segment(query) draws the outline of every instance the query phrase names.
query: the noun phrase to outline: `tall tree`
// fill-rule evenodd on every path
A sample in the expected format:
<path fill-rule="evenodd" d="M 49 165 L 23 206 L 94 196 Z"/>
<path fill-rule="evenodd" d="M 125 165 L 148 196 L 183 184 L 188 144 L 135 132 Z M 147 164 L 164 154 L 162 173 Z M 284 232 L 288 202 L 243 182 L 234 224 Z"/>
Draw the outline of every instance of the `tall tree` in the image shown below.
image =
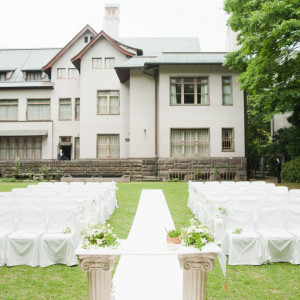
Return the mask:
<path fill-rule="evenodd" d="M 248 95 L 248 104 L 250 104 L 253 117 L 259 120 L 263 117 L 269 120 L 273 114 L 278 113 L 290 112 L 294 111 L 295 106 L 300 100 L 300 0 L 225 0 L 225 10 L 230 15 L 228 23 L 232 29 L 238 33 L 237 43 L 241 46 L 239 50 L 227 54 L 225 65 L 234 70 L 243 71 L 239 78 L 242 89 L 246 90 Z"/>

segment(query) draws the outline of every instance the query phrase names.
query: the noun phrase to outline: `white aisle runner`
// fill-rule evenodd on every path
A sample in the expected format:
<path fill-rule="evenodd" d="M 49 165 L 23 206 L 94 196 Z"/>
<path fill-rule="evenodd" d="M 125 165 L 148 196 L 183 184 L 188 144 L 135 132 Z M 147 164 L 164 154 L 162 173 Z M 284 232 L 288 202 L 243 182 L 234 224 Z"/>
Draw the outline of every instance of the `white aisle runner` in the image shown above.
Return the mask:
<path fill-rule="evenodd" d="M 176 300 L 182 299 L 182 271 L 180 268 L 178 259 L 176 255 L 122 255 L 113 278 L 115 300 Z M 166 233 L 165 229 L 174 229 L 174 224 L 165 199 L 162 190 L 143 190 L 140 199 L 136 215 L 130 232 L 127 240 L 134 243 L 141 243 L 166 244 Z"/>

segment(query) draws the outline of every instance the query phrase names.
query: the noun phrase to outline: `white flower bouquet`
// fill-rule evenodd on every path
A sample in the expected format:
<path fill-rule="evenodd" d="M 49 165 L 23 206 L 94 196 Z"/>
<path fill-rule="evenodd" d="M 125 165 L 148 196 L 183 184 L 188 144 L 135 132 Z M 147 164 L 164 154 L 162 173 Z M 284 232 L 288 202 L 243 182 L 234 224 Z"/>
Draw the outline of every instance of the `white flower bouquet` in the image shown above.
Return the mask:
<path fill-rule="evenodd" d="M 83 227 L 81 234 L 83 238 L 82 248 L 87 249 L 91 248 L 106 247 L 117 247 L 119 244 L 118 240 L 117 235 L 113 233 L 113 229 L 109 224 L 91 223 L 90 225 L 86 226 Z"/>
<path fill-rule="evenodd" d="M 184 239 L 183 239 L 187 247 L 188 246 L 193 246 L 201 250 L 203 246 L 210 242 L 214 242 L 214 237 L 212 231 L 211 233 L 207 226 L 203 226 L 200 222 L 193 218 L 190 221 L 190 227 L 186 228 L 185 229 Z"/>

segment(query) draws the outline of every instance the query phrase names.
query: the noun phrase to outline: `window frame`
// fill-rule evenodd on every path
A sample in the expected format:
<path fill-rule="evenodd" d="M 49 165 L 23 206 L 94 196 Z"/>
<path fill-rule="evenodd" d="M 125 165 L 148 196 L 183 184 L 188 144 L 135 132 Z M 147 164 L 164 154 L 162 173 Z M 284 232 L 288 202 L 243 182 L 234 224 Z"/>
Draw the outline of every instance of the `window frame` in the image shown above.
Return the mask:
<path fill-rule="evenodd" d="M 233 106 L 233 102 L 232 87 L 232 76 L 223 76 L 221 77 L 222 97 L 222 106 Z M 224 101 L 224 93 L 223 89 L 224 85 L 223 81 L 225 78 L 229 79 L 230 83 L 229 84 L 230 88 L 230 92 L 229 94 L 230 98 L 230 102 L 229 104 L 225 104 Z M 226 95 L 228 95 L 227 93 Z"/>
<path fill-rule="evenodd" d="M 201 158 L 210 157 L 211 148 L 210 129 L 211 128 L 170 128 L 170 140 L 169 138 L 170 144 L 170 157 L 177 158 Z M 194 144 L 195 150 L 195 155 L 191 156 L 185 156 L 184 153 L 185 142 L 184 138 L 184 134 L 186 130 L 192 130 L 196 132 L 196 131 L 207 130 L 208 135 L 208 139 L 207 143 L 208 147 L 208 150 L 206 155 L 199 155 L 198 150 L 199 141 L 197 140 L 196 142 L 196 134 L 195 137 L 195 146 Z M 172 152 L 172 131 L 175 130 L 181 130 L 181 155 L 179 156 L 173 155 Z M 196 154 L 197 152 L 197 156 Z"/>
<path fill-rule="evenodd" d="M 120 115 L 120 90 L 97 90 L 97 96 L 96 109 L 97 115 Z M 118 97 L 119 101 L 118 106 L 118 112 L 116 113 L 110 113 L 110 92 L 118 92 Z M 100 113 L 99 110 L 99 92 L 107 92 L 106 112 L 107 113 Z"/>
<path fill-rule="evenodd" d="M 7 77 L 6 79 L 7 75 L 7 72 L 0 72 L 0 82 L 1 82 L 7 81 Z M 4 80 L 1 79 L 4 78 Z"/>
<path fill-rule="evenodd" d="M 104 69 L 114 69 L 115 65 L 115 57 L 105 57 L 104 60 Z M 107 63 L 105 62 L 108 60 L 113 60 L 114 62 L 113 67 L 107 67 Z"/>
<path fill-rule="evenodd" d="M 70 98 L 59 98 L 59 106 L 58 104 L 59 109 L 59 113 L 58 120 L 61 121 L 71 121 L 72 119 L 72 99 Z M 70 117 L 66 119 L 62 119 L 61 116 L 61 112 L 60 110 L 61 106 L 63 103 L 60 102 L 64 100 L 67 100 L 71 103 L 69 103 L 70 107 Z M 65 106 L 66 104 L 66 103 L 64 104 Z"/>
<path fill-rule="evenodd" d="M 80 119 L 80 98 L 78 97 L 79 98 L 75 98 L 74 113 L 74 119 L 75 121 L 79 121 Z M 77 113 L 77 104 L 79 106 L 79 110 Z"/>
<path fill-rule="evenodd" d="M 74 140 L 74 160 L 76 160 L 80 159 L 80 137 L 75 137 Z"/>
<path fill-rule="evenodd" d="M 51 121 L 51 99 L 47 98 L 41 98 L 37 99 L 33 98 L 27 98 L 26 109 L 26 121 Z M 28 102 L 33 101 L 41 101 L 39 100 L 45 101 L 45 100 L 49 101 L 49 103 L 41 102 L 43 103 L 38 103 L 36 104 L 43 105 L 49 105 L 49 110 L 50 114 L 49 115 L 49 119 L 29 119 L 28 116 L 28 111 L 29 105 L 31 105 L 33 104 Z M 39 113 L 40 115 L 40 112 Z"/>
<path fill-rule="evenodd" d="M 22 160 L 27 160 L 42 159 L 42 151 L 43 147 L 42 146 L 43 142 L 42 137 L 32 137 L 26 136 L 24 137 L 21 136 L 17 137 L 0 137 L 0 152 L 1 150 L 1 141 L 4 140 L 6 141 L 6 157 L 4 158 L 0 157 L 0 160 L 14 160 L 18 158 Z M 28 151 L 27 143 L 31 138 L 32 142 L 32 147 L 31 149 L 32 153 L 32 157 L 30 158 L 27 157 L 27 149 Z M 18 140 L 19 141 L 19 140 L 23 139 L 23 157 L 21 158 L 19 157 L 18 153 L 20 149 Z M 10 142 L 13 141 L 15 154 L 14 152 L 14 158 L 10 158 L 9 156 L 10 146 Z M 38 149 L 40 152 L 40 157 L 36 157 L 36 150 Z M 36 148 L 38 147 L 36 145 L 40 145 L 40 148 Z"/>
<path fill-rule="evenodd" d="M 18 99 L 0 99 L 0 106 L 6 106 L 6 117 L 8 114 L 8 107 L 11 106 L 16 106 L 17 108 L 16 118 L 15 119 L 11 119 L 5 118 L 7 119 L 0 119 L 0 123 L 2 121 L 17 121 L 18 119 Z M 16 101 L 15 103 L 11 104 L 9 104 L 10 100 L 12 103 L 12 101 Z M 8 103 L 3 104 L 2 105 L 2 101 L 6 101 Z"/>
<path fill-rule="evenodd" d="M 115 159 L 120 158 L 120 134 L 116 133 L 108 134 L 100 133 L 102 134 L 97 134 L 96 139 L 96 158 L 99 159 Z M 98 148 L 99 150 L 100 145 L 98 143 L 98 138 L 99 136 L 103 136 L 107 137 L 107 141 L 113 136 L 117 136 L 118 138 L 118 156 L 114 156 L 108 155 L 110 150 L 110 143 L 106 143 L 106 157 L 102 156 L 104 157 L 98 155 L 99 151 Z"/>
<path fill-rule="evenodd" d="M 210 83 L 209 76 L 207 75 L 202 75 L 200 76 L 186 76 L 176 77 L 170 76 L 169 79 L 169 96 L 170 94 L 169 105 L 172 106 L 210 106 Z M 194 91 L 194 103 L 184 103 L 184 80 L 186 79 L 193 79 Z M 180 79 L 181 91 L 181 103 L 172 104 L 172 97 L 171 93 L 172 79 Z M 207 82 L 207 103 L 201 104 L 202 103 L 197 103 L 198 97 L 198 86 L 196 86 L 202 82 L 198 82 L 199 79 L 205 79 Z"/>
<path fill-rule="evenodd" d="M 57 79 L 62 80 L 66 79 L 67 75 L 66 68 L 57 68 Z M 64 70 L 64 77 L 60 76 L 59 77 L 59 72 L 60 70 Z"/>
<path fill-rule="evenodd" d="M 92 60 L 92 69 L 103 69 L 103 58 L 101 57 L 93 57 Z M 101 67 L 94 67 L 94 61 L 96 60 L 100 60 L 101 62 Z"/>
<path fill-rule="evenodd" d="M 235 135 L 234 128 L 232 127 L 223 127 L 225 128 L 221 128 L 221 151 L 224 152 L 235 152 Z M 231 149 L 223 149 L 223 142 L 226 142 L 224 141 L 223 140 L 223 130 L 231 130 L 232 132 L 232 139 L 231 143 L 232 145 Z"/>

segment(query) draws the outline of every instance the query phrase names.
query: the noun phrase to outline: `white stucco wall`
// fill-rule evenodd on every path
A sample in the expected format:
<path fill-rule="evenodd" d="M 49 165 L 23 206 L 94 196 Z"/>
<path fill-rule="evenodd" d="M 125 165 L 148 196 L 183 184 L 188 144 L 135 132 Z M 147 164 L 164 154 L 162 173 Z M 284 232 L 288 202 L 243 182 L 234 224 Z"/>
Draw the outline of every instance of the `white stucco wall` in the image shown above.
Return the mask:
<path fill-rule="evenodd" d="M 171 153 L 170 144 L 170 133 L 172 128 L 188 129 L 205 128 L 209 128 L 210 136 L 210 157 L 241 157 L 245 156 L 244 130 L 244 107 L 243 92 L 238 89 L 239 85 L 236 79 L 237 75 L 223 67 L 210 65 L 211 66 L 161 66 L 159 74 L 159 96 L 158 119 L 158 153 L 159 157 L 170 157 Z M 203 76 L 208 77 L 208 86 L 209 100 L 210 104 L 206 106 L 194 105 L 170 106 L 170 77 L 197 77 Z M 233 106 L 222 106 L 222 76 L 232 76 L 232 84 Z M 222 128 L 234 128 L 235 152 L 222 152 Z"/>
<path fill-rule="evenodd" d="M 127 61 L 127 57 L 113 46 L 102 36 L 83 56 L 81 62 L 80 98 L 81 98 L 80 147 L 80 154 L 81 158 L 96 158 L 96 152 L 97 134 L 119 134 L 120 144 L 120 157 L 125 158 L 129 156 L 129 143 L 124 140 L 129 137 L 129 83 L 121 84 L 114 69 L 92 69 L 92 58 L 103 58 L 103 67 L 105 58 L 115 57 L 115 66 L 125 63 Z M 120 94 L 120 115 L 97 115 L 97 94 L 98 90 L 119 90 Z"/>
<path fill-rule="evenodd" d="M 133 69 L 130 73 L 130 157 L 137 157 L 150 158 L 155 156 L 155 83 L 153 77 L 145 74 L 140 69 Z"/>

